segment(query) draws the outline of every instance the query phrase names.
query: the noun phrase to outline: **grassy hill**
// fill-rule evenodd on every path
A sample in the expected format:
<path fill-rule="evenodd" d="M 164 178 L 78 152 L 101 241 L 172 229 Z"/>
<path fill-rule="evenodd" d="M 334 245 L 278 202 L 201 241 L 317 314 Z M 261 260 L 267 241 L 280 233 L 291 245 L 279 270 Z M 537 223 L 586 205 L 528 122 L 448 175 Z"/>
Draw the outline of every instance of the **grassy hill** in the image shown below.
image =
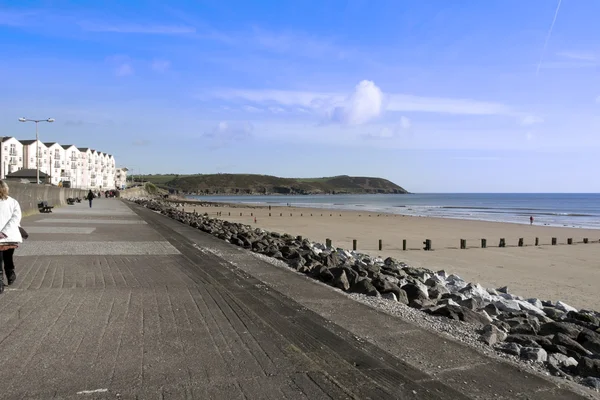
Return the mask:
<path fill-rule="evenodd" d="M 408 193 L 406 190 L 390 181 L 382 178 L 341 176 L 317 178 L 283 178 L 266 175 L 242 174 L 220 174 L 170 175 L 143 175 L 144 181 L 149 181 L 161 187 L 176 189 L 187 193 L 213 195 L 258 194 L 356 194 L 379 193 L 394 193 L 401 194 Z M 136 180 L 140 178 L 136 175 Z"/>

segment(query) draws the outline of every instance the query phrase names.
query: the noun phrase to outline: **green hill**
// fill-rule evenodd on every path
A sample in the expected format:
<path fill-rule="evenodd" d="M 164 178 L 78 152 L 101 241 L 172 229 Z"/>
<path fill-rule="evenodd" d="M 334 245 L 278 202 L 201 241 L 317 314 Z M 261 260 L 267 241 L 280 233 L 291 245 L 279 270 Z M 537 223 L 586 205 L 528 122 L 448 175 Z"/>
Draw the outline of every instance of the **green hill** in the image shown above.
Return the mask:
<path fill-rule="evenodd" d="M 390 181 L 382 178 L 341 176 L 317 178 L 283 178 L 266 175 L 242 174 L 199 174 L 195 175 L 147 175 L 143 176 L 144 181 L 150 181 L 161 187 L 179 190 L 185 193 L 206 195 L 267 194 L 348 194 L 388 193 L 402 194 L 408 193 L 406 190 Z M 136 181 L 141 177 L 136 176 Z"/>

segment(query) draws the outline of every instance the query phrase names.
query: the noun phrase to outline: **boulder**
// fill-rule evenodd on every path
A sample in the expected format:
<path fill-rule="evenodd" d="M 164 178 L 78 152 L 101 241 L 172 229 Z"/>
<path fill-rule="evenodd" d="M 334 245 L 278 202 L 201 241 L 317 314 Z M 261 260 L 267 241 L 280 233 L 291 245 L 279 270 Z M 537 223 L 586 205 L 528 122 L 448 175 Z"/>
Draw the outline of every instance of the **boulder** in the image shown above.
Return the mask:
<path fill-rule="evenodd" d="M 519 324 L 517 324 L 513 326 L 511 324 L 511 328 L 510 330 L 511 334 L 537 335 L 537 332 L 533 325 L 528 321 L 527 322 Z"/>
<path fill-rule="evenodd" d="M 577 312 L 577 309 L 561 301 L 558 301 L 555 308 L 565 312 L 573 311 Z"/>
<path fill-rule="evenodd" d="M 350 284 L 346 274 L 345 270 L 341 268 L 335 268 L 330 270 L 334 276 L 334 279 L 332 283 L 332 287 L 333 286 L 340 289 L 344 291 L 348 291 L 350 288 Z M 333 269 L 337 270 L 339 271 L 334 272 Z"/>
<path fill-rule="evenodd" d="M 553 343 L 547 338 L 534 335 L 516 334 L 509 334 L 505 340 L 507 342 L 512 342 L 517 343 L 525 347 L 545 347 L 545 345 L 550 345 Z"/>
<path fill-rule="evenodd" d="M 587 329 L 583 329 L 576 338 L 577 342 L 582 345 L 585 349 L 597 354 L 600 354 L 600 333 Z"/>
<path fill-rule="evenodd" d="M 589 376 L 591 377 L 587 377 L 581 381 L 582 384 L 593 389 L 597 391 L 600 391 L 600 378 L 593 377 Z"/>
<path fill-rule="evenodd" d="M 529 313 L 541 316 L 545 316 L 545 314 L 542 309 L 539 308 L 534 305 L 530 304 L 529 302 L 520 300 L 516 300 L 516 301 L 519 305 L 520 309 L 529 312 Z"/>
<path fill-rule="evenodd" d="M 576 371 L 577 371 L 577 374 L 583 377 L 591 377 L 600 378 L 600 359 L 593 359 L 586 357 L 582 357 L 579 361 Z"/>
<path fill-rule="evenodd" d="M 384 293 L 380 296 L 383 298 L 391 301 L 396 302 L 398 301 L 396 296 L 395 294 L 391 292 L 386 292 L 388 293 Z"/>
<path fill-rule="evenodd" d="M 512 342 L 504 342 L 506 343 L 501 343 L 495 347 L 497 348 L 497 349 L 508 354 L 514 355 L 516 356 L 520 356 L 520 354 L 522 346 L 516 343 Z"/>
<path fill-rule="evenodd" d="M 408 304 L 411 308 L 413 308 L 426 311 L 427 310 L 435 307 L 436 305 L 435 301 L 427 299 L 414 299 L 416 300 L 409 301 Z"/>
<path fill-rule="evenodd" d="M 514 300 L 498 300 L 493 302 L 493 304 L 499 309 L 497 310 L 508 312 L 520 311 L 521 309 L 518 302 Z"/>
<path fill-rule="evenodd" d="M 548 356 L 548 363 L 557 369 L 564 369 L 568 370 L 578 365 L 578 362 L 573 358 L 560 353 L 553 353 Z"/>
<path fill-rule="evenodd" d="M 592 354 L 589 350 L 586 349 L 580 344 L 566 335 L 562 333 L 556 333 L 552 339 L 552 343 L 558 345 L 563 346 L 568 349 L 571 350 L 581 356 L 588 356 Z"/>
<path fill-rule="evenodd" d="M 532 305 L 541 310 L 542 308 L 543 310 L 543 305 L 541 301 L 539 299 L 535 298 L 528 298 L 530 299 L 526 299 L 526 302 Z"/>
<path fill-rule="evenodd" d="M 449 294 L 449 290 L 443 285 L 438 283 L 436 283 L 428 288 L 428 295 L 430 299 L 437 299 L 441 298 L 441 296 L 445 294 Z M 427 281 L 431 281 L 431 279 Z"/>
<path fill-rule="evenodd" d="M 489 345 L 492 346 L 497 343 L 501 342 L 505 340 L 507 336 L 506 332 L 505 332 L 494 325 L 489 324 L 483 327 L 482 333 L 480 337 L 480 340 Z"/>
<path fill-rule="evenodd" d="M 366 296 L 380 297 L 379 293 L 370 280 L 366 279 L 361 279 L 355 284 L 350 287 L 350 292 L 362 294 L 368 295 Z"/>
<path fill-rule="evenodd" d="M 406 294 L 409 301 L 409 302 L 414 300 L 421 299 L 428 299 L 429 297 L 427 292 L 422 290 L 421 286 L 413 283 L 409 283 L 404 285 L 401 289 L 405 291 Z"/>
<path fill-rule="evenodd" d="M 552 319 L 556 321 L 560 319 L 565 313 L 566 312 L 557 309 L 553 307 L 544 306 L 542 310 L 543 310 L 546 315 L 547 316 Z"/>
<path fill-rule="evenodd" d="M 500 312 L 497 307 L 493 304 L 490 303 L 485 306 L 484 309 L 490 316 L 497 316 Z"/>
<path fill-rule="evenodd" d="M 561 333 L 573 339 L 577 339 L 581 329 L 574 325 L 569 323 L 561 322 L 549 322 L 541 325 L 539 329 L 538 334 L 543 336 L 550 335 L 554 335 L 558 333 Z"/>
<path fill-rule="evenodd" d="M 485 325 L 489 323 L 489 317 L 485 316 L 461 306 L 447 305 L 443 305 L 439 307 L 436 307 L 429 312 L 433 315 L 442 316 L 452 319 L 458 320 L 473 324 Z"/>
<path fill-rule="evenodd" d="M 547 361 L 547 352 L 543 348 L 533 347 L 523 347 L 520 352 L 520 357 L 526 360 L 535 362 L 542 363 Z"/>

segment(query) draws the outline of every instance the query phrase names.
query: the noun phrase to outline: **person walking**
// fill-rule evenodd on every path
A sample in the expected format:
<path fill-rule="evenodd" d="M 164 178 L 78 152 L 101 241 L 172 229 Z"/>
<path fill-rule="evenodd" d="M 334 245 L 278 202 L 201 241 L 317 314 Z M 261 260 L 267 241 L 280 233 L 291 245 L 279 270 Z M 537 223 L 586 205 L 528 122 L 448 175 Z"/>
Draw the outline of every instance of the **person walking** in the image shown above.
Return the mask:
<path fill-rule="evenodd" d="M 530 225 L 532 225 L 534 220 L 533 216 L 530 216 Z"/>
<path fill-rule="evenodd" d="M 8 285 L 11 285 L 16 279 L 15 267 L 13 260 L 14 251 L 23 240 L 22 236 L 19 229 L 21 218 L 21 209 L 19 203 L 13 198 L 9 196 L 9 188 L 5 181 L 0 180 L 0 251 L 2 251 L 2 256 L 0 260 L 3 264 L 4 272 L 7 278 Z M 0 275 L 0 294 L 3 290 L 3 280 Z"/>
<path fill-rule="evenodd" d="M 88 199 L 89 203 L 89 207 L 92 208 L 92 202 L 94 198 L 94 194 L 91 189 L 90 189 L 86 197 Z"/>

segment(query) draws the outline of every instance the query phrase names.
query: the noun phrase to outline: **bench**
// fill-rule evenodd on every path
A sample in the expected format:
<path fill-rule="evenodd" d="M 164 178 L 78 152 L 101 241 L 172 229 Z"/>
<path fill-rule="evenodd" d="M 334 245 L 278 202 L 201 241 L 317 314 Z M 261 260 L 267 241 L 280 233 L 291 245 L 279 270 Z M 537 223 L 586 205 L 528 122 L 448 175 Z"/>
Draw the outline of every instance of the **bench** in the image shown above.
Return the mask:
<path fill-rule="evenodd" d="M 38 208 L 41 213 L 51 213 L 53 208 L 55 207 L 48 205 L 47 201 L 43 201 L 39 203 L 38 204 Z"/>

